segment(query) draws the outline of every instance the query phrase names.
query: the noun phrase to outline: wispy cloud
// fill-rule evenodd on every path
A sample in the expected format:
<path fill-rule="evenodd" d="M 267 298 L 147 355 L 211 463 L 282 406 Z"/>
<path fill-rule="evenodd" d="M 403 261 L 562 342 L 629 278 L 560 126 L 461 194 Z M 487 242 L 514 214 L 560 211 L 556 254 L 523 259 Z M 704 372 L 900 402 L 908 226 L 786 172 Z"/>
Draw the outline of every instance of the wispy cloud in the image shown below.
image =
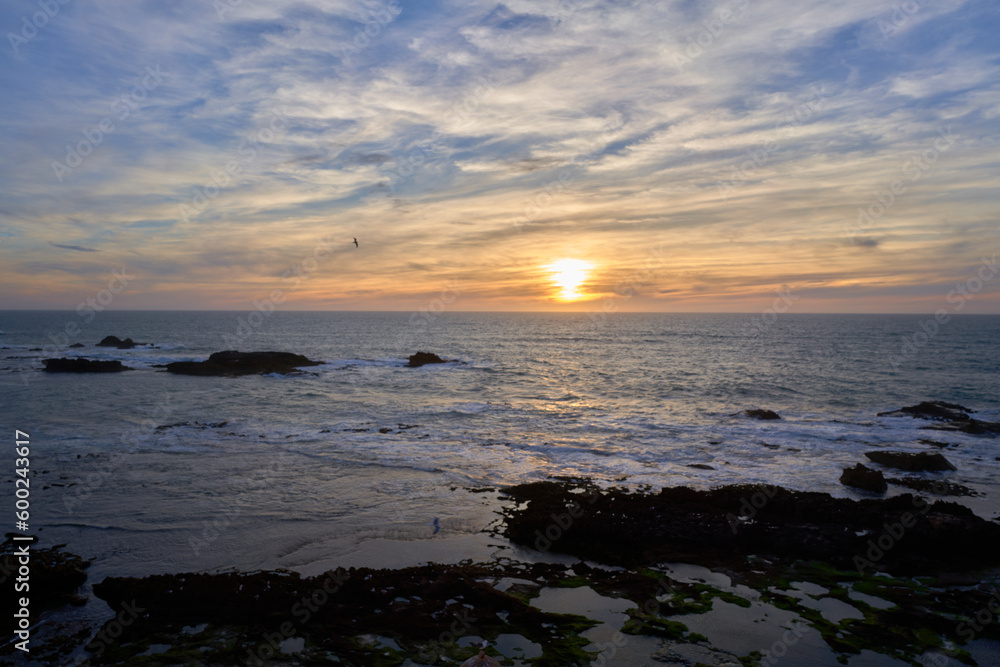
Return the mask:
<path fill-rule="evenodd" d="M 131 307 L 244 307 L 327 234 L 345 240 L 288 307 L 409 308 L 452 278 L 463 283 L 462 308 L 552 308 L 555 290 L 541 266 L 569 256 L 595 266 L 589 289 L 598 298 L 642 262 L 649 247 L 667 244 L 671 260 L 627 307 L 653 310 L 740 309 L 783 283 L 795 286 L 801 310 L 921 309 L 999 242 L 996 142 L 1000 121 L 1000 74 L 992 41 L 1000 22 L 990 0 L 926 3 L 887 34 L 893 3 L 754 0 L 715 3 L 489 0 L 328 0 L 234 3 L 221 17 L 209 2 L 119 3 L 96 1 L 68 5 L 0 68 L 5 98 L 0 123 L 6 158 L 0 166 L 0 198 L 4 205 L 0 308 L 36 303 L 42 291 L 49 306 L 78 304 L 80 287 L 53 269 L 32 277 L 27 270 L 58 265 L 56 250 L 76 250 L 74 272 L 91 277 L 126 264 L 138 274 Z M 857 234 L 859 211 L 879 202 L 898 180 L 905 188 Z M 30 2 L 0 8 L 0 26 L 17 26 Z M 92 148 L 60 183 L 51 164 Z M 934 140 L 951 126 L 955 144 L 934 156 Z M 158 66 L 163 82 L 143 90 L 143 77 Z M 122 95 L 134 103 L 120 120 Z M 108 117 L 114 130 L 94 134 Z M 288 124 L 271 128 L 276 113 Z"/>

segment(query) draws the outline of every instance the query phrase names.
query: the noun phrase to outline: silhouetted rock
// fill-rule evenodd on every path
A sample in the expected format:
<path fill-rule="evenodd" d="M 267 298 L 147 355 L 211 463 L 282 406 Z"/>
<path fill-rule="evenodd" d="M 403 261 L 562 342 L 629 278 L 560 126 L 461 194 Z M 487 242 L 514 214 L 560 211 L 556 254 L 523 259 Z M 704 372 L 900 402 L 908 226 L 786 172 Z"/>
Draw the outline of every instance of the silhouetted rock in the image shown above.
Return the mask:
<path fill-rule="evenodd" d="M 748 409 L 743 412 L 747 417 L 763 420 L 776 420 L 781 419 L 777 413 L 771 410 L 761 409 Z"/>
<path fill-rule="evenodd" d="M 433 353 L 421 352 L 417 352 L 417 353 L 409 356 L 408 367 L 418 367 L 426 364 L 445 363 L 455 360 L 444 359 Z"/>
<path fill-rule="evenodd" d="M 109 373 L 125 371 L 132 369 L 123 365 L 120 361 L 91 360 L 82 358 L 61 358 L 57 359 L 45 359 L 45 372 L 86 373 Z"/>
<path fill-rule="evenodd" d="M 264 374 L 273 373 L 284 374 L 296 372 L 299 367 L 320 365 L 324 362 L 314 361 L 302 355 L 283 352 L 250 352 L 225 351 L 214 353 L 205 362 L 174 362 L 166 365 L 167 371 L 172 373 L 203 376 L 238 376 L 252 374 Z"/>
<path fill-rule="evenodd" d="M 882 472 L 868 468 L 859 462 L 854 468 L 845 468 L 839 480 L 841 484 L 870 491 L 881 493 L 886 491 L 887 487 L 887 483 Z"/>
<path fill-rule="evenodd" d="M 888 467 L 909 471 L 953 471 L 958 469 L 939 453 L 924 452 L 918 453 L 883 451 L 873 451 L 864 453 L 870 460 Z"/>
<path fill-rule="evenodd" d="M 85 345 L 81 343 L 78 342 L 68 346 L 70 348 L 81 348 L 85 347 Z"/>
<path fill-rule="evenodd" d="M 963 406 L 939 401 L 923 402 L 916 406 L 908 406 L 894 411 L 878 413 L 878 416 L 898 417 L 907 416 L 933 421 L 937 423 L 924 427 L 929 430 L 954 431 L 977 435 L 993 435 L 1000 434 L 1000 423 L 977 420 L 971 417 L 972 410 Z"/>
<path fill-rule="evenodd" d="M 104 347 L 114 347 L 118 349 L 131 349 L 137 346 L 143 345 L 147 345 L 147 343 L 138 343 L 129 338 L 122 340 L 115 336 L 107 336 L 98 343 L 97 346 Z"/>

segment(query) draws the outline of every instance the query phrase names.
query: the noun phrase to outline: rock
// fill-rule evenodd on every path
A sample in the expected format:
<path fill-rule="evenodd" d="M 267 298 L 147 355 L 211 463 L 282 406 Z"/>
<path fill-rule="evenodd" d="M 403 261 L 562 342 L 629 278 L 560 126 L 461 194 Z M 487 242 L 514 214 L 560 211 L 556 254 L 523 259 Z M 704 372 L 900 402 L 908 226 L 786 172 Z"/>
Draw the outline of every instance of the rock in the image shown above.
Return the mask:
<path fill-rule="evenodd" d="M 960 496 L 975 497 L 983 495 L 966 486 L 941 480 L 933 480 L 911 477 L 904 478 L 890 478 L 886 480 L 890 483 L 906 487 L 918 491 L 943 496 Z"/>
<path fill-rule="evenodd" d="M 57 359 L 45 359 L 45 372 L 98 373 L 107 373 L 120 372 L 133 369 L 125 366 L 119 361 L 114 361 L 92 360 L 81 358 L 61 358 Z"/>
<path fill-rule="evenodd" d="M 941 401 L 923 402 L 916 406 L 908 406 L 895 411 L 876 413 L 880 416 L 888 416 L 892 417 L 903 416 L 941 421 L 965 420 L 970 418 L 971 410 L 960 405 L 948 403 Z"/>
<path fill-rule="evenodd" d="M 142 343 L 136 342 L 129 338 L 122 340 L 115 336 L 107 336 L 96 345 L 100 347 L 114 347 L 118 349 L 131 349 L 137 346 L 148 345 L 148 343 Z"/>
<path fill-rule="evenodd" d="M 841 484 L 874 492 L 883 493 L 887 490 L 887 483 L 882 472 L 871 469 L 860 463 L 853 468 L 845 468 L 839 480 Z"/>
<path fill-rule="evenodd" d="M 817 492 L 803 492 L 762 485 L 737 485 L 702 491 L 683 487 L 665 488 L 656 493 L 635 492 L 620 488 L 600 489 L 596 484 L 546 481 L 521 484 L 502 490 L 512 502 L 504 508 L 504 535 L 516 543 L 613 565 L 631 566 L 665 562 L 693 562 L 707 566 L 740 567 L 750 554 L 783 562 L 815 559 L 845 569 L 858 569 L 857 557 L 870 549 L 869 541 L 878 538 L 887 525 L 903 522 L 909 527 L 878 560 L 877 569 L 888 572 L 966 571 L 1000 564 L 1000 525 L 976 516 L 968 507 L 940 500 L 932 504 L 908 493 L 883 499 L 851 500 Z M 572 519 L 555 539 L 544 533 L 553 523 L 552 515 Z"/>
<path fill-rule="evenodd" d="M 900 417 L 907 416 L 933 421 L 937 423 L 924 427 L 929 430 L 956 431 L 976 435 L 993 435 L 1000 434 L 1000 423 L 977 420 L 971 417 L 972 410 L 963 406 L 939 401 L 923 402 L 916 406 L 904 407 L 895 411 L 878 413 L 878 416 Z"/>
<path fill-rule="evenodd" d="M 283 352 L 250 352 L 225 351 L 214 353 L 205 362 L 175 362 L 165 365 L 168 372 L 179 374 L 205 376 L 236 376 L 273 373 L 284 374 L 296 372 L 299 367 L 320 365 L 324 362 L 314 361 L 302 355 Z"/>
<path fill-rule="evenodd" d="M 870 460 L 888 467 L 909 471 L 953 471 L 958 469 L 940 453 L 923 452 L 917 453 L 882 451 L 873 451 L 864 453 Z"/>
<path fill-rule="evenodd" d="M 68 346 L 70 348 L 81 348 L 85 347 L 85 345 L 81 343 L 78 342 Z"/>
<path fill-rule="evenodd" d="M 87 578 L 86 570 L 91 563 L 76 555 L 60 550 L 66 545 L 59 545 L 49 548 L 38 549 L 34 543 L 30 549 L 30 608 L 33 616 L 46 610 L 59 607 L 68 603 L 78 606 L 86 603 L 86 599 L 77 595 L 77 591 Z M 11 578 L 9 585 L 13 591 L 13 573 L 18 572 L 20 558 L 18 549 L 29 543 L 12 541 L 14 534 L 8 533 L 7 539 L 0 547 L 0 572 L 7 573 Z M 16 612 L 15 603 L 20 596 L 12 594 L 3 596 L 8 602 L 3 604 L 4 611 L 12 614 Z"/>
<path fill-rule="evenodd" d="M 715 468 L 707 464 L 696 463 L 694 464 L 688 464 L 687 467 L 698 469 L 707 470 L 715 470 Z"/>
<path fill-rule="evenodd" d="M 433 353 L 421 352 L 418 351 L 417 353 L 409 356 L 407 367 L 418 367 L 426 364 L 445 363 L 455 360 L 444 359 Z"/>
<path fill-rule="evenodd" d="M 774 411 L 763 409 L 749 409 L 742 412 L 748 417 L 763 420 L 777 420 L 782 418 Z M 735 416 L 741 414 L 737 412 Z"/>

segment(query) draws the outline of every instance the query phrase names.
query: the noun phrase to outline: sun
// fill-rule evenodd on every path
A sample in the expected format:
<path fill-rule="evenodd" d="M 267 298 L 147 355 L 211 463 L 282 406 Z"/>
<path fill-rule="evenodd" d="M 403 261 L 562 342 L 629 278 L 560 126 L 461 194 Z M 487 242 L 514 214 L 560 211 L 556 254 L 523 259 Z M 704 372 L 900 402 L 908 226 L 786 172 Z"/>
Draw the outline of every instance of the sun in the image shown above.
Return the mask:
<path fill-rule="evenodd" d="M 552 279 L 554 284 L 561 290 L 558 296 L 559 300 L 570 301 L 581 299 L 584 295 L 578 290 L 582 283 L 587 279 L 588 271 L 592 268 L 591 264 L 585 261 L 574 259 L 562 259 L 542 267 L 551 271 L 553 275 Z"/>

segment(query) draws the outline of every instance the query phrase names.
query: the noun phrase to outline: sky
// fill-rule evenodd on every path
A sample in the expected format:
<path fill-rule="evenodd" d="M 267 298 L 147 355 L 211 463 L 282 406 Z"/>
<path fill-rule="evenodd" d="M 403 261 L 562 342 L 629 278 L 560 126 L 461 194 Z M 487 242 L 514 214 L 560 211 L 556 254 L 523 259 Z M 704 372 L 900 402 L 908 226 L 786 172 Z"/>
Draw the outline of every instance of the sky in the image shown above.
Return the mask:
<path fill-rule="evenodd" d="M 0 308 L 75 308 L 90 297 L 113 309 L 248 309 L 267 301 L 288 310 L 415 310 L 435 303 L 454 310 L 710 312 L 759 312 L 782 298 L 791 312 L 1000 313 L 1000 7 L 995 0 L 667 0 L 652 2 L 573 0 L 173 0 L 11 0 L 0 6 L 0 287 Z"/>

